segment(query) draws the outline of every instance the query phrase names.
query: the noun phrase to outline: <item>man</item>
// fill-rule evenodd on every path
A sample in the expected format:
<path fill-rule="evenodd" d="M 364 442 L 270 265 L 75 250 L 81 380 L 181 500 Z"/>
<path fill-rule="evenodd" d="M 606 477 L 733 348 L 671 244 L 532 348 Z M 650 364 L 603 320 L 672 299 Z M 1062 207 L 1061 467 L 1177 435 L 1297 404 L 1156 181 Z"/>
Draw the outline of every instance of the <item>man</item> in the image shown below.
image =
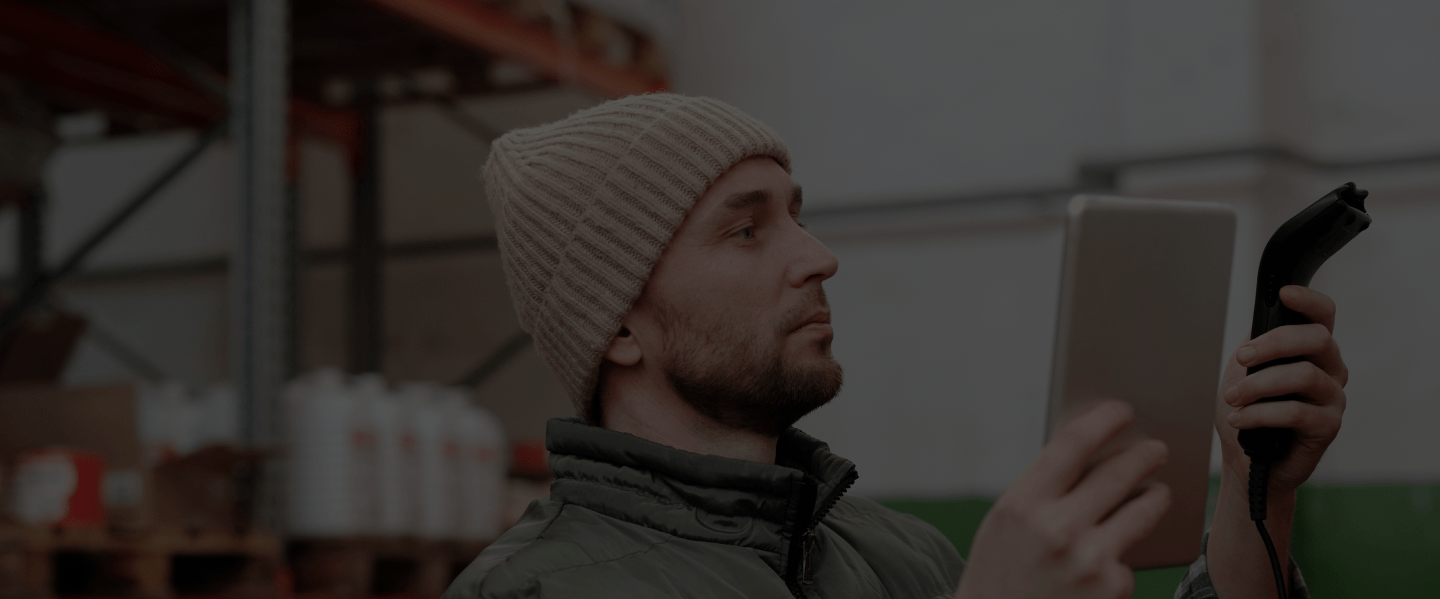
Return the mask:
<path fill-rule="evenodd" d="M 1164 486 L 1136 487 L 1166 459 L 1163 443 L 1143 441 L 1087 470 L 1088 457 L 1129 423 L 1131 412 L 1119 402 L 1102 405 L 1066 426 L 988 513 L 974 541 L 968 566 L 939 532 L 919 520 L 844 494 L 857 477 L 854 466 L 790 425 L 837 394 L 843 373 L 829 352 L 833 333 L 822 283 L 837 272 L 837 259 L 800 224 L 801 197 L 784 144 L 770 129 L 722 102 L 668 93 L 615 100 L 545 126 L 511 132 L 495 142 L 484 172 L 507 279 L 521 323 L 574 399 L 579 418 L 552 420 L 546 440 L 556 478 L 549 499 L 533 502 L 519 523 L 488 548 L 450 587 L 445 599 L 526 597 L 1129 597 L 1134 577 L 1118 556 L 1150 531 L 1170 501 Z M 1286 555 L 1296 492 L 1339 429 L 1346 369 L 1330 336 L 1334 305 L 1320 293 L 1288 286 L 1281 300 L 1320 324 L 1284 327 L 1241 346 L 1226 371 L 1216 420 L 1225 460 L 1221 493 L 1205 556 L 1192 567 L 1177 596 L 1274 597 L 1270 564 L 1246 510 L 1247 460 L 1235 441 L 1236 428 L 1275 426 L 1297 429 L 1297 448 L 1271 474 L 1269 531 Z M 1245 376 L 1242 367 L 1284 356 L 1304 356 L 1304 361 Z M 1296 392 L 1308 402 L 1251 403 Z M 1290 597 L 1307 596 L 1292 566 Z"/>

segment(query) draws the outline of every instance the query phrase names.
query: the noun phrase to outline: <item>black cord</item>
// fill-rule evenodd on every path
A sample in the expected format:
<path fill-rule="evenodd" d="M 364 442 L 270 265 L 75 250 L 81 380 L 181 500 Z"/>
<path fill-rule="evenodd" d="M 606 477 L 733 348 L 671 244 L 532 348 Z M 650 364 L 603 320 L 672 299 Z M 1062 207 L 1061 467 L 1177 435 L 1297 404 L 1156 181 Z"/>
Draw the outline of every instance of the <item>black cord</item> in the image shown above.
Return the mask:
<path fill-rule="evenodd" d="M 1257 527 L 1266 547 L 1274 575 L 1279 599 L 1285 599 L 1287 598 L 1285 581 L 1278 556 L 1272 540 L 1265 526 L 1263 521 L 1255 521 Z"/>
<path fill-rule="evenodd" d="M 1287 599 L 1285 576 L 1275 547 L 1264 523 L 1267 516 L 1267 502 L 1270 461 L 1252 454 L 1251 459 L 1248 494 L 1250 514 L 1251 518 L 1255 523 L 1268 553 L 1276 584 L 1278 599 Z"/>

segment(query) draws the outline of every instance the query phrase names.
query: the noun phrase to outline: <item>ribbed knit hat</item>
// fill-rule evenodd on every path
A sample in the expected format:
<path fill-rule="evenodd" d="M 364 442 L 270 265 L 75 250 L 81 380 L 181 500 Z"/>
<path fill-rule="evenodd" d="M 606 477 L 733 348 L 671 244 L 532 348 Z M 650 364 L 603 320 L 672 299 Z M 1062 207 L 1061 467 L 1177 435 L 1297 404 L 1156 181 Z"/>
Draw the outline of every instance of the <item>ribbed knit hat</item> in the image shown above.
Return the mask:
<path fill-rule="evenodd" d="M 483 172 L 486 191 L 494 216 L 504 272 L 522 328 L 534 337 L 537 350 L 562 381 L 580 416 L 596 424 L 595 390 L 603 354 L 644 287 L 658 259 L 694 203 L 714 181 L 736 163 L 753 156 L 771 156 L 789 173 L 790 159 L 783 141 L 768 127 L 731 106 L 714 99 L 663 93 L 627 97 L 585 109 L 555 123 L 512 131 L 494 141 Z"/>

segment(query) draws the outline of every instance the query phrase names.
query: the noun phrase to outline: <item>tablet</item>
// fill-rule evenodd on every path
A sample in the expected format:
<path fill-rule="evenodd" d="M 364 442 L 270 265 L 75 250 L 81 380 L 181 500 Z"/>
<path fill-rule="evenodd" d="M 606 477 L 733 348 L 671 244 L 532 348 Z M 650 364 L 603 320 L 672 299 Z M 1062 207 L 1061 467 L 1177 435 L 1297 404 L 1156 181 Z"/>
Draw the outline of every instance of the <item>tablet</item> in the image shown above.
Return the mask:
<path fill-rule="evenodd" d="M 1234 209 L 1217 203 L 1080 195 L 1069 204 L 1046 430 L 1047 441 L 1065 422 L 1106 398 L 1126 401 L 1135 408 L 1136 420 L 1121 436 L 1098 453 L 1097 462 L 1136 441 L 1151 438 L 1164 441 L 1169 447 L 1169 460 L 1151 479 L 1166 483 L 1172 491 L 1173 503 L 1152 534 L 1131 548 L 1121 559 L 1134 570 L 1189 565 L 1199 556 L 1209 478 L 1209 463 L 1216 398 L 1223 361 L 1223 342 L 1236 222 Z"/>

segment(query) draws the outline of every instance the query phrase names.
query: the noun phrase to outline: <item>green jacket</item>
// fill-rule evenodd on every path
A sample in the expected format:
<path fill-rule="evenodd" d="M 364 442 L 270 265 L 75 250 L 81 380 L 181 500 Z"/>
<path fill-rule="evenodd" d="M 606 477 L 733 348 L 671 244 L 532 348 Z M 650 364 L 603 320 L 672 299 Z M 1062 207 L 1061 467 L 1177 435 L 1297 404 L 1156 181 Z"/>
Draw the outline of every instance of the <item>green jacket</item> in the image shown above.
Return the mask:
<path fill-rule="evenodd" d="M 521 520 L 481 554 L 453 583 L 441 599 L 558 597 L 675 598 L 860 597 L 917 599 L 952 596 L 965 564 L 951 543 L 929 524 L 863 499 L 842 496 L 858 477 L 853 463 L 830 453 L 826 445 L 792 428 L 779 441 L 776 466 L 686 452 L 621 433 L 586 425 L 574 419 L 556 419 L 548 423 L 547 444 L 555 477 L 549 498 L 531 503 Z"/>

